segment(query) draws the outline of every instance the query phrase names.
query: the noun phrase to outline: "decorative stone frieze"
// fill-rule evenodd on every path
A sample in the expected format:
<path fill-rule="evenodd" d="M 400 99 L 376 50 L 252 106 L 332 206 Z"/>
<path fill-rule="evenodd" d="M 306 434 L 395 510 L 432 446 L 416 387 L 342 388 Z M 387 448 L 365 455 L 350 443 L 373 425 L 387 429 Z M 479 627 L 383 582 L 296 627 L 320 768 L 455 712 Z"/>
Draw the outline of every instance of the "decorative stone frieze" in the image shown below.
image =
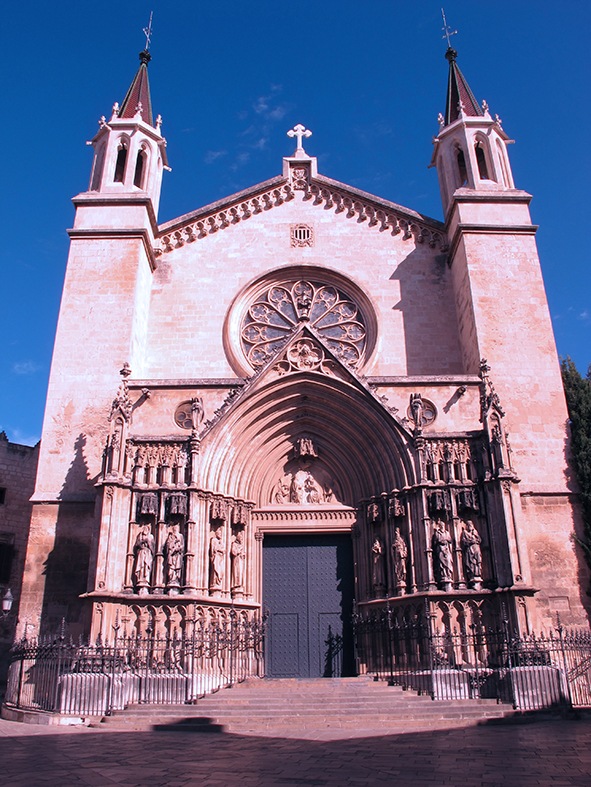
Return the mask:
<path fill-rule="evenodd" d="M 293 182 L 280 185 L 274 184 L 267 190 L 191 222 L 160 237 L 160 247 L 156 247 L 154 251 L 157 256 L 208 236 L 294 199 L 294 191 L 303 191 L 305 200 L 311 200 L 313 205 L 335 210 L 335 214 L 342 214 L 349 219 L 355 218 L 359 223 L 367 221 L 367 227 L 373 227 L 382 232 L 389 231 L 392 236 L 401 235 L 403 240 L 414 239 L 417 244 L 427 243 L 431 248 L 439 247 L 441 251 L 448 251 L 447 241 L 442 233 L 403 213 L 381 207 L 378 202 L 373 204 L 368 200 L 338 187 L 310 180 L 307 167 L 303 164 L 291 169 Z"/>

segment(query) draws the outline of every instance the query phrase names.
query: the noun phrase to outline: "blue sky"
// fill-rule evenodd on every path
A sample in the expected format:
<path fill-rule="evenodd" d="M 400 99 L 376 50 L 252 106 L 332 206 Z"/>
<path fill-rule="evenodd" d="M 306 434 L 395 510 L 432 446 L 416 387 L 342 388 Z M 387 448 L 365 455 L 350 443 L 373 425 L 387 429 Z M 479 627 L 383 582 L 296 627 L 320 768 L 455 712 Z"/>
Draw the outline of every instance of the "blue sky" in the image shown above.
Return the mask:
<path fill-rule="evenodd" d="M 428 168 L 438 112 L 444 109 L 447 72 L 439 1 L 353 0 L 253 0 L 249 3 L 227 0 L 223 3 L 147 0 L 48 3 L 23 1 L 4 10 L 0 54 L 4 85 L 2 132 L 3 141 L 2 270 L 0 426 L 12 441 L 32 444 L 39 439 L 54 336 L 74 210 L 70 199 L 88 186 L 92 154 L 85 142 L 94 136 L 100 115 L 109 115 L 114 101 L 121 102 L 138 66 L 150 9 L 154 11 L 153 60 L 149 67 L 154 111 L 162 114 L 172 172 L 165 174 L 159 217 L 160 223 L 281 173 L 281 158 L 294 148 L 285 131 L 300 122 L 314 132 L 305 149 L 318 158 L 319 172 L 437 218 L 442 218 L 436 171 Z M 591 4 L 583 2 L 449 0 L 445 5 L 459 64 L 478 100 L 486 99 L 516 143 L 509 148 L 516 186 L 533 194 L 532 219 L 540 228 L 537 238 L 559 353 L 571 356 L 583 372 L 591 361 L 591 272 L 587 226 L 590 211 L 589 100 Z"/>

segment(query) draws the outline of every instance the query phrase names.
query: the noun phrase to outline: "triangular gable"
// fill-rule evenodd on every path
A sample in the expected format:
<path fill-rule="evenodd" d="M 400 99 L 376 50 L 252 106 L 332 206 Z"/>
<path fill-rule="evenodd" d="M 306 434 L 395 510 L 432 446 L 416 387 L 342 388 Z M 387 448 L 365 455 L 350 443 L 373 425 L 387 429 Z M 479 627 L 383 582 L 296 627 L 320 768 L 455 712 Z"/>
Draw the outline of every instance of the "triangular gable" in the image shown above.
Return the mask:
<path fill-rule="evenodd" d="M 417 243 L 426 243 L 433 248 L 437 246 L 443 251 L 447 251 L 447 241 L 443 223 L 417 212 L 335 180 L 319 175 L 308 176 L 301 180 L 296 180 L 291 176 L 278 176 L 161 225 L 158 232 L 159 247 L 155 251 L 158 256 L 231 227 L 265 211 L 277 208 L 295 198 L 295 191 L 304 191 L 304 199 L 314 206 L 321 206 L 326 210 L 330 209 L 348 219 L 355 218 L 358 223 L 367 222 L 367 226 L 383 232 L 387 231 L 394 236 L 400 234 L 404 240 L 414 238 Z"/>
<path fill-rule="evenodd" d="M 374 401 L 407 437 L 412 437 L 404 422 L 395 415 L 396 409 L 388 407 L 385 397 L 380 397 L 373 388 L 338 356 L 312 327 L 304 323 L 300 323 L 269 361 L 252 376 L 241 389 L 234 389 L 216 412 L 215 417 L 205 423 L 205 428 L 199 436 L 201 440 L 218 428 L 237 407 L 257 390 L 268 383 L 290 375 L 305 373 L 316 374 L 343 381 L 352 386 Z"/>

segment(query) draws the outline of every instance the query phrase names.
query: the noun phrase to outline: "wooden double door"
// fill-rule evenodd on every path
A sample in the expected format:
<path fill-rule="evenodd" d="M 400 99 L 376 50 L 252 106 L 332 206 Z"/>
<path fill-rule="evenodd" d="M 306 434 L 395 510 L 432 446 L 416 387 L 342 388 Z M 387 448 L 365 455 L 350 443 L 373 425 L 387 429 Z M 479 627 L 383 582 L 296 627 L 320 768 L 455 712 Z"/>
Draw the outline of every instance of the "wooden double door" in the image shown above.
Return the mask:
<path fill-rule="evenodd" d="M 263 604 L 268 613 L 266 644 L 266 673 L 268 677 L 282 678 L 337 677 L 356 674 L 351 621 L 354 589 L 354 577 L 351 539 L 349 535 L 322 535 L 266 535 L 263 544 Z"/>

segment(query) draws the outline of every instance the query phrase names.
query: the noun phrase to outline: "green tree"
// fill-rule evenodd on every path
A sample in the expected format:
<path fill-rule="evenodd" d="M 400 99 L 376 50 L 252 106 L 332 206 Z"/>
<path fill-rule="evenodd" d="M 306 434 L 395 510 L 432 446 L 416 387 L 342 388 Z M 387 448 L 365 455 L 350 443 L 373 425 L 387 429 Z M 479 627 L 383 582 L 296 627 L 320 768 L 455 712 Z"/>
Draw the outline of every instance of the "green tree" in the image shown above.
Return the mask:
<path fill-rule="evenodd" d="M 591 365 L 586 378 L 582 377 L 571 358 L 561 359 L 561 370 L 570 421 L 571 433 L 571 461 L 580 489 L 581 504 L 584 529 L 584 539 L 576 539 L 584 551 L 587 563 L 591 569 Z M 587 593 L 591 595 L 591 587 Z"/>

